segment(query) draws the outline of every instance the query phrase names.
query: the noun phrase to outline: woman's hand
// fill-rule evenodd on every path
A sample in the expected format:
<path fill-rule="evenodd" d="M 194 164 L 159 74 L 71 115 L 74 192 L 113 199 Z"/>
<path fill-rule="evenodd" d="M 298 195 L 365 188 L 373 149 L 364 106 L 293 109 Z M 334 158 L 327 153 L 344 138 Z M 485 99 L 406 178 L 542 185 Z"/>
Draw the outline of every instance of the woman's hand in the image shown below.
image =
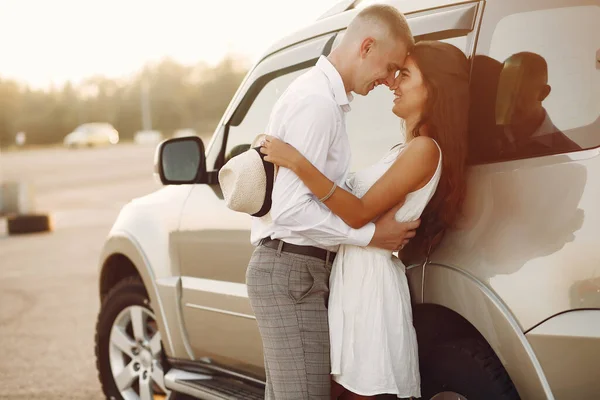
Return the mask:
<path fill-rule="evenodd" d="M 261 143 L 261 153 L 265 154 L 265 160 L 281 167 L 287 168 L 293 171 L 297 168 L 304 158 L 305 157 L 292 146 L 272 136 L 266 136 L 265 138 Z"/>

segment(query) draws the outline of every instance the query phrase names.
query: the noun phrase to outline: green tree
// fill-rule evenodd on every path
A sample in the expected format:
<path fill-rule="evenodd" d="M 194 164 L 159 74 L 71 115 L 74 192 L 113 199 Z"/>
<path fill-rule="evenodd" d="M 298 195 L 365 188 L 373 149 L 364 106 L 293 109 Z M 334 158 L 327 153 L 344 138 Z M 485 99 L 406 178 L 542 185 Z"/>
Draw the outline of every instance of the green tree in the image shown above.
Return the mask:
<path fill-rule="evenodd" d="M 47 144 L 58 143 L 79 124 L 90 122 L 109 122 L 118 130 L 123 141 L 132 138 L 135 132 L 142 129 L 142 82 L 148 82 L 152 125 L 153 129 L 159 130 L 168 135 L 181 128 L 194 128 L 200 133 L 212 132 L 246 73 L 247 67 L 244 61 L 229 55 L 213 68 L 201 63 L 193 66 L 184 66 L 170 59 L 147 65 L 138 73 L 127 80 L 110 79 L 102 76 L 92 76 L 76 86 L 69 82 L 59 88 L 51 88 L 47 90 L 34 90 L 7 79 L 0 79 L 0 146 L 12 145 L 17 131 L 26 131 L 28 144 Z"/>

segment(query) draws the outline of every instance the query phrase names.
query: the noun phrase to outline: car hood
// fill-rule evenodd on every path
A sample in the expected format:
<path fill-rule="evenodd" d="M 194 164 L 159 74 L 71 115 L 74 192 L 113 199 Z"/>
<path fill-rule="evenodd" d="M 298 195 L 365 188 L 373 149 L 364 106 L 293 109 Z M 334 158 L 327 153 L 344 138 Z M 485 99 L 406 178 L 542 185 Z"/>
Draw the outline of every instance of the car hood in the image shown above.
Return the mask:
<path fill-rule="evenodd" d="M 147 229 L 155 229 L 171 231 L 177 229 L 182 208 L 192 187 L 187 185 L 175 185 L 171 186 L 166 186 L 156 191 L 140 197 L 133 199 L 122 208 L 110 232 L 124 231 L 136 236 L 141 235 L 143 236 L 148 233 Z M 156 225 L 152 228 L 148 227 L 149 224 Z"/>

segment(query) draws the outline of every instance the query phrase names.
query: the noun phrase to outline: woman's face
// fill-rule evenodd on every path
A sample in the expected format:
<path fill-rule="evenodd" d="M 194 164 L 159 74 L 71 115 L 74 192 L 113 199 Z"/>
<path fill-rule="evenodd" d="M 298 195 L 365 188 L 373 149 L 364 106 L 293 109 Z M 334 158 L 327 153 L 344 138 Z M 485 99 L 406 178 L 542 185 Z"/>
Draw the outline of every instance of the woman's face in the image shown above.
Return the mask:
<path fill-rule="evenodd" d="M 394 84 L 391 88 L 394 93 L 394 104 L 392 110 L 398 117 L 405 119 L 419 118 L 424 110 L 427 99 L 427 90 L 421 73 L 412 57 L 408 56 L 404 65 L 400 70 Z"/>

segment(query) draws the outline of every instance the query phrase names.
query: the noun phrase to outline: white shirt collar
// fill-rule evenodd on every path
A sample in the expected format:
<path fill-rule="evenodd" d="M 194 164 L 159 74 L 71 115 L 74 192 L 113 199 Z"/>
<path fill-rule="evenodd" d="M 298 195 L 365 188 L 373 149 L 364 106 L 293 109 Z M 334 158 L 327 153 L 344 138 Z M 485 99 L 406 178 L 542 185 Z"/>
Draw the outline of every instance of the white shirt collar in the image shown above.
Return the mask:
<path fill-rule="evenodd" d="M 337 104 L 341 106 L 342 110 L 346 112 L 350 111 L 350 103 L 353 99 L 352 94 L 346 92 L 341 76 L 337 70 L 325 56 L 321 56 L 317 62 L 316 67 L 320 69 L 325 74 L 328 79 Z"/>

